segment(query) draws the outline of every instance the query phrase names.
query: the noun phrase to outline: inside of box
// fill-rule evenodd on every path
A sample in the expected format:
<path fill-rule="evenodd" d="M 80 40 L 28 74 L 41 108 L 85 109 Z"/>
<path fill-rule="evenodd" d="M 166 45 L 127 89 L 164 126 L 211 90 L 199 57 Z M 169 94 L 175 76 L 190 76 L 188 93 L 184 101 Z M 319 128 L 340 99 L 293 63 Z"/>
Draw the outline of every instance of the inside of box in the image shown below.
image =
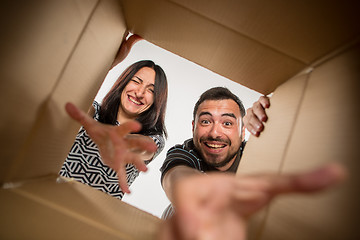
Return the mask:
<path fill-rule="evenodd" d="M 169 203 L 160 183 L 160 169 L 165 158 L 167 150 L 176 144 L 182 143 L 183 141 L 192 137 L 191 126 L 193 108 L 198 98 L 203 92 L 212 87 L 221 86 L 226 87 L 239 96 L 246 108 L 250 107 L 257 100 L 261 94 L 256 92 L 200 66 L 153 44 L 143 39 L 135 44 L 126 59 L 109 72 L 96 97 L 96 102 L 101 102 L 102 98 L 108 91 L 120 74 L 130 65 L 140 60 L 147 59 L 153 60 L 157 64 L 162 67 L 167 76 L 168 84 L 168 97 L 165 121 L 168 137 L 165 142 L 164 150 L 148 165 L 149 169 L 145 174 L 141 174 L 134 182 L 131 186 L 132 193 L 130 195 L 126 194 L 122 200 L 133 205 L 160 217 L 163 211 Z M 144 200 L 150 195 L 154 196 L 151 201 Z M 246 133 L 247 140 L 250 133 Z"/>
<path fill-rule="evenodd" d="M 87 211 L 104 207 L 109 198 L 95 197 L 100 200 L 94 204 L 89 200 L 98 194 L 72 183 L 55 183 L 56 175 L 72 143 L 79 126 L 67 117 L 63 107 L 68 100 L 87 110 L 110 66 L 124 35 L 128 31 L 138 34 L 157 45 L 259 92 L 266 94 L 274 91 L 274 119 L 278 118 L 279 122 L 269 124 L 268 130 L 269 138 L 279 141 L 275 148 L 269 146 L 269 140 L 254 141 L 254 148 L 249 146 L 247 160 L 242 168 L 244 172 L 262 170 L 288 171 L 302 169 L 324 161 L 326 157 L 344 162 L 351 170 L 350 184 L 345 185 L 342 190 L 319 196 L 313 204 L 312 200 L 296 198 L 273 205 L 255 232 L 262 234 L 263 239 L 287 239 L 297 237 L 301 238 L 316 231 L 319 235 L 318 239 L 342 239 L 355 234 L 354 213 L 358 212 L 359 190 L 357 175 L 354 171 L 358 168 L 358 110 L 356 98 L 358 90 L 360 25 L 358 1 L 318 1 L 309 3 L 280 1 L 273 2 L 261 1 L 197 1 L 178 0 L 164 1 L 124 0 L 59 1 L 53 2 L 39 0 L 28 4 L 11 1 L 4 3 L 0 16 L 3 23 L 7 23 L 1 41 L 0 88 L 2 92 L 0 99 L 5 106 L 2 111 L 1 128 L 0 183 L 29 183 L 9 189 L 1 188 L 2 225 L 1 237 L 8 238 L 20 233 L 20 228 L 29 236 L 65 236 L 88 233 L 89 238 L 94 238 L 104 230 L 109 238 L 140 239 L 156 239 L 154 233 L 158 225 L 158 219 L 122 202 L 117 203 L 131 212 L 125 216 L 120 213 L 111 213 L 111 203 L 105 216 L 95 210 L 95 217 L 84 215 Z M 120 218 L 125 229 L 139 223 L 144 234 L 135 236 L 136 231 L 132 231 L 128 237 L 122 235 L 124 230 L 117 230 L 112 226 L 106 228 L 95 219 Z M 52 198 L 51 194 L 61 195 L 74 191 L 74 203 Z M 72 204 L 76 205 L 85 199 L 87 203 L 85 209 L 75 210 Z M 62 228 L 72 221 L 80 229 L 69 230 Z M 287 223 L 300 231 L 292 236 Z M 311 206 L 310 210 L 297 215 L 304 206 Z M 263 147 L 265 156 L 259 156 L 256 150 Z M 8 227 L 9 215 L 16 229 Z M 308 67 L 314 69 L 303 74 L 297 74 Z M 268 161 L 267 154 L 274 154 L 273 161 Z M 37 216 L 36 224 L 27 216 Z M 46 223 L 49 228 L 41 229 L 41 223 Z M 253 156 L 262 162 L 249 161 Z M 16 212 L 17 206 L 23 206 L 22 211 Z M 287 124 L 277 125 L 283 118 Z M 38 227 L 38 232 L 31 228 L 32 224 Z M 319 218 L 312 216 L 320 211 Z"/>

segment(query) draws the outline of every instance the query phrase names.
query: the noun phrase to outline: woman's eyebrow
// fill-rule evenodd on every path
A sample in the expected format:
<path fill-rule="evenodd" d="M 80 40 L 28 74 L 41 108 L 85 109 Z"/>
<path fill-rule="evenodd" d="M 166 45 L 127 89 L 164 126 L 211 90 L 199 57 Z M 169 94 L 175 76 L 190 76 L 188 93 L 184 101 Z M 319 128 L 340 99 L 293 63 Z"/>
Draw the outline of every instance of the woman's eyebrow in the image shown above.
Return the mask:
<path fill-rule="evenodd" d="M 139 81 L 143 82 L 143 81 L 140 77 L 136 76 L 133 76 L 139 80 Z"/>
<path fill-rule="evenodd" d="M 143 82 L 143 81 L 140 77 L 136 76 L 133 77 L 137 78 L 140 82 L 141 81 L 142 84 Z M 148 86 L 156 87 L 155 86 L 155 85 L 151 83 L 152 84 L 148 84 Z"/>

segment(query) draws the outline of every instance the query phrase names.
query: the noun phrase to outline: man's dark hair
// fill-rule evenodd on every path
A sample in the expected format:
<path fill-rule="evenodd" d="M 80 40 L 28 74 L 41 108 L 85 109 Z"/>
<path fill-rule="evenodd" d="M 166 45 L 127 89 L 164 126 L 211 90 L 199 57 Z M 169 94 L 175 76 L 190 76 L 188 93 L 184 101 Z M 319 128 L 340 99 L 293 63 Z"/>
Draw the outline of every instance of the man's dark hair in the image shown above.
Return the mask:
<path fill-rule="evenodd" d="M 196 113 L 200 104 L 205 101 L 208 100 L 225 100 L 230 99 L 236 102 L 239 107 L 241 116 L 244 117 L 245 115 L 245 109 L 243 105 L 241 100 L 229 90 L 227 88 L 223 87 L 215 87 L 206 91 L 202 94 L 197 102 L 196 102 L 193 113 L 193 119 L 195 120 Z"/>

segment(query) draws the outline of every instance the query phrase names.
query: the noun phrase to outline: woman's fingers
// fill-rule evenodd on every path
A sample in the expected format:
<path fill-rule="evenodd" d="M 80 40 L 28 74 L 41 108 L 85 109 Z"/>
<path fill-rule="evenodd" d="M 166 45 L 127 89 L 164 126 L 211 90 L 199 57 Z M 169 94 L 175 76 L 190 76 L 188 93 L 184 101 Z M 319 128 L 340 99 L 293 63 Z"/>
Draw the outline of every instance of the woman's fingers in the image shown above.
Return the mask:
<path fill-rule="evenodd" d="M 131 133 L 135 133 L 140 131 L 141 129 L 141 125 L 139 122 L 135 121 L 129 121 L 117 126 L 116 127 L 115 125 L 114 130 L 119 137 L 123 137 Z"/>
<path fill-rule="evenodd" d="M 85 113 L 85 112 L 80 109 L 72 103 L 68 102 L 67 104 L 66 102 L 65 109 L 66 111 L 71 118 L 75 120 L 83 126 L 84 126 L 85 129 L 88 129 L 95 124 L 96 124 L 96 121 Z"/>
<path fill-rule="evenodd" d="M 121 44 L 116 57 L 115 58 L 113 63 L 112 64 L 111 68 L 115 67 L 118 64 L 124 60 L 128 55 L 131 49 L 135 43 L 143 39 L 138 35 L 132 35 L 126 40 L 125 38 Z"/>
<path fill-rule="evenodd" d="M 152 153 L 157 150 L 157 146 L 151 138 L 140 135 L 136 135 L 137 137 L 132 138 L 130 133 L 134 133 L 141 130 L 141 124 L 136 121 L 131 121 L 124 123 L 119 126 L 115 126 L 99 123 L 84 112 L 71 103 L 66 103 L 65 108 L 70 117 L 78 122 L 86 129 L 90 136 L 98 146 L 104 163 L 117 172 L 120 187 L 124 193 L 130 193 L 130 191 L 127 183 L 126 164 L 132 164 L 140 171 L 147 171 L 146 164 L 139 158 L 139 154 L 145 151 Z"/>
<path fill-rule="evenodd" d="M 132 164 L 140 171 L 147 171 L 146 164 L 139 158 L 138 154 L 132 152 L 130 148 L 124 138 L 119 136 L 115 131 L 108 132 L 113 143 L 114 153 L 111 160 L 111 165 L 108 163 L 110 167 L 114 169 L 117 173 L 119 181 L 119 184 L 124 193 L 130 193 L 130 191 L 127 183 L 126 164 Z"/>
<path fill-rule="evenodd" d="M 124 193 L 128 193 L 129 195 L 130 191 L 129 187 L 127 183 L 126 165 L 120 164 L 118 168 L 116 170 L 118 178 L 119 185 L 121 189 Z"/>
<path fill-rule="evenodd" d="M 135 34 L 133 35 L 132 35 L 126 40 L 126 44 L 131 48 L 135 43 L 141 40 L 142 40 L 144 39 L 140 36 Z"/>
<path fill-rule="evenodd" d="M 132 160 L 131 161 L 134 166 L 140 171 L 142 172 L 146 172 L 148 169 L 146 165 L 143 160 L 141 160 L 136 154 L 132 154 L 136 156 L 132 156 Z"/>
<path fill-rule="evenodd" d="M 129 149 L 135 153 L 140 153 L 144 152 L 153 153 L 157 151 L 157 146 L 153 140 L 150 137 L 137 134 L 130 134 L 125 137 L 125 140 Z"/>
<path fill-rule="evenodd" d="M 147 169 L 146 165 L 143 160 L 140 159 L 138 153 L 134 152 L 131 147 L 125 139 L 119 137 L 116 133 L 112 132 L 109 134 L 114 145 L 114 152 L 113 161 L 116 167 L 115 169 L 119 168 L 121 164 L 121 166 L 126 166 L 126 164 L 132 164 L 140 171 L 147 171 Z M 140 146 L 136 146 L 141 150 L 139 151 L 144 151 L 142 147 Z M 145 146 L 150 143 L 148 141 L 145 145 Z M 140 144 L 141 141 L 135 141 Z M 152 145 L 153 143 L 156 147 L 156 144 L 152 142 Z"/>

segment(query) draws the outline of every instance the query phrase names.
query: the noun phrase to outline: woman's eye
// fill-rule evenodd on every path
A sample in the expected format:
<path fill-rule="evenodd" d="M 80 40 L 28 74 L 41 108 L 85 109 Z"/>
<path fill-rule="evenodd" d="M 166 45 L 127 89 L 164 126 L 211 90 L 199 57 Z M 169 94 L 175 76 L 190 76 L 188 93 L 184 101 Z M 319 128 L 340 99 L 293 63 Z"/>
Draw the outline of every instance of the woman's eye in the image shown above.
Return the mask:
<path fill-rule="evenodd" d="M 130 80 L 137 84 L 139 84 L 141 83 L 137 80 L 133 79 Z"/>
<path fill-rule="evenodd" d="M 154 89 L 150 89 L 152 88 L 148 89 L 149 92 L 154 93 Z"/>

